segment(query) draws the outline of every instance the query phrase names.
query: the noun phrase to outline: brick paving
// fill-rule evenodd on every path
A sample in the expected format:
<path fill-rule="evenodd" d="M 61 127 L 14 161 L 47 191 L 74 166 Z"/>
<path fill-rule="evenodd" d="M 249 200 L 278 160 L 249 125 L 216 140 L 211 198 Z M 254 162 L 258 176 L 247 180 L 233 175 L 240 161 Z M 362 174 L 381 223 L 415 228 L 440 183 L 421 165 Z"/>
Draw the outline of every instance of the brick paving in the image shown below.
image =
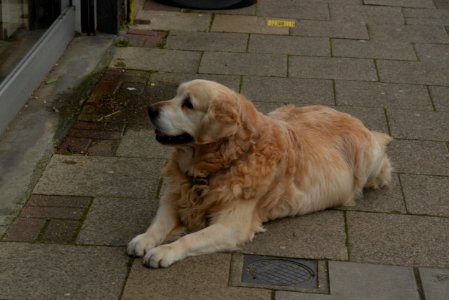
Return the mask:
<path fill-rule="evenodd" d="M 188 299 L 359 299 L 363 297 L 397 299 L 445 299 L 449 290 L 448 272 L 449 180 L 449 6 L 441 0 L 355 0 L 291 1 L 259 0 L 257 5 L 236 10 L 214 11 L 185 10 L 147 0 L 136 15 L 136 22 L 118 38 L 129 42 L 128 47 L 114 47 L 111 62 L 102 72 L 92 91 L 64 136 L 57 143 L 54 153 L 38 174 L 23 208 L 16 215 L 3 217 L 0 229 L 0 294 L 8 299 L 68 297 L 80 298 L 163 299 L 183 298 Z M 142 267 L 140 260 L 126 257 L 124 247 L 131 238 L 144 230 L 155 213 L 163 185 L 159 173 L 169 152 L 153 139 L 145 108 L 151 103 L 172 97 L 179 83 L 196 77 L 218 81 L 246 95 L 261 111 L 266 112 L 285 104 L 326 104 L 358 117 L 371 129 L 390 133 L 395 138 L 388 150 L 394 166 L 393 182 L 387 189 L 369 192 L 352 207 L 343 207 L 298 218 L 289 218 L 267 224 L 268 232 L 256 236 L 253 242 L 235 253 L 224 253 L 187 259 L 165 270 L 152 270 Z M 330 287 L 311 293 L 262 287 L 248 288 L 238 284 L 239 253 L 251 253 L 318 260 L 323 267 L 325 285 Z M 266 26 L 269 18 L 294 20 L 293 28 Z M 22 280 L 28 269 L 33 279 L 31 284 Z"/>

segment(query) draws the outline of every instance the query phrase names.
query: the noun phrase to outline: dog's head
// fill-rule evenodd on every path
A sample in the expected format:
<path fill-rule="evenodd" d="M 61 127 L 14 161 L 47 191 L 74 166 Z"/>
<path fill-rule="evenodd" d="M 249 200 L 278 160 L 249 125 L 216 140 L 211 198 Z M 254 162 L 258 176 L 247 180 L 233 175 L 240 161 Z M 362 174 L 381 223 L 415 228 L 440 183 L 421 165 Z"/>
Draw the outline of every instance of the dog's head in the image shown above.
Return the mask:
<path fill-rule="evenodd" d="M 194 80 L 180 84 L 176 95 L 173 99 L 152 104 L 149 109 L 149 114 L 151 121 L 156 128 L 156 138 L 161 144 L 175 145 L 179 145 L 191 143 L 200 144 L 207 144 L 228 138 L 236 133 L 240 126 L 240 107 L 238 99 L 239 95 L 235 92 L 224 86 L 215 82 L 203 80 Z"/>

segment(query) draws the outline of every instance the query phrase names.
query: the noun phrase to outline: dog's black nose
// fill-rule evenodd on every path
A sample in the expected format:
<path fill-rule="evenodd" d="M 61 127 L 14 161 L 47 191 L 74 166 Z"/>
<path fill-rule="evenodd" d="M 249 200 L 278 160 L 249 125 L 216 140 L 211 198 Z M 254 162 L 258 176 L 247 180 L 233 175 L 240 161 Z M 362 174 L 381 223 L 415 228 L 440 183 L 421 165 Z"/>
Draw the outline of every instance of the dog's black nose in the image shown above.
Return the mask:
<path fill-rule="evenodd" d="M 159 111 L 158 107 L 155 105 L 150 105 L 148 111 L 149 116 L 151 120 L 155 120 L 158 117 Z"/>

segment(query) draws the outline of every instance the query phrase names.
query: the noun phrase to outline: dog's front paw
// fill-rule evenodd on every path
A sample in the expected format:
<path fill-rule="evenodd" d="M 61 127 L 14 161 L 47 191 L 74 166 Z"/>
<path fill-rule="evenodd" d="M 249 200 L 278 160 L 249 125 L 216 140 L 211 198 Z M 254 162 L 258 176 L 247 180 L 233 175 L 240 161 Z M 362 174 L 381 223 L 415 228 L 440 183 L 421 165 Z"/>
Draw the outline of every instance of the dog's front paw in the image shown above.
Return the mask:
<path fill-rule="evenodd" d="M 143 263 L 148 266 L 154 268 L 158 268 L 162 267 L 164 268 L 169 266 L 185 257 L 185 255 L 176 250 L 176 248 L 171 243 L 167 245 L 163 245 L 152 249 L 148 251 L 143 259 Z"/>
<path fill-rule="evenodd" d="M 152 236 L 145 233 L 138 235 L 131 240 L 128 245 L 127 249 L 128 255 L 138 257 L 142 257 L 147 253 L 153 248 L 157 245 L 156 244 L 155 240 Z"/>

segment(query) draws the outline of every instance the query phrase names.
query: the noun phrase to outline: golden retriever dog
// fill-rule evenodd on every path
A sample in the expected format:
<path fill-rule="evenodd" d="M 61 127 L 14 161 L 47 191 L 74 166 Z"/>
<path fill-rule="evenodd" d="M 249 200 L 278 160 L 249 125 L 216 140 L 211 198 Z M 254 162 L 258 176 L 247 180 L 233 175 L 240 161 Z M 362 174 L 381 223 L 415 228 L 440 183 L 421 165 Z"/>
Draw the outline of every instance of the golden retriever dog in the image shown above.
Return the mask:
<path fill-rule="evenodd" d="M 368 130 L 358 119 L 328 107 L 315 105 L 302 107 L 284 106 L 266 115 L 257 111 L 253 104 L 242 95 L 218 83 L 204 80 L 194 80 L 180 85 L 174 98 L 151 105 L 149 109 L 150 119 L 156 128 L 155 133 L 157 141 L 172 147 L 173 152 L 164 170 L 167 188 L 161 199 L 157 214 L 146 232 L 135 237 L 128 245 L 128 255 L 143 257 L 143 263 L 153 268 L 166 267 L 188 256 L 235 249 L 240 245 L 253 239 L 255 233 L 264 231 L 262 223 L 287 216 L 301 215 L 341 205 L 353 205 L 356 198 L 361 196 L 364 188 L 380 188 L 391 181 L 391 166 L 385 150 L 392 137 L 385 134 Z"/>

